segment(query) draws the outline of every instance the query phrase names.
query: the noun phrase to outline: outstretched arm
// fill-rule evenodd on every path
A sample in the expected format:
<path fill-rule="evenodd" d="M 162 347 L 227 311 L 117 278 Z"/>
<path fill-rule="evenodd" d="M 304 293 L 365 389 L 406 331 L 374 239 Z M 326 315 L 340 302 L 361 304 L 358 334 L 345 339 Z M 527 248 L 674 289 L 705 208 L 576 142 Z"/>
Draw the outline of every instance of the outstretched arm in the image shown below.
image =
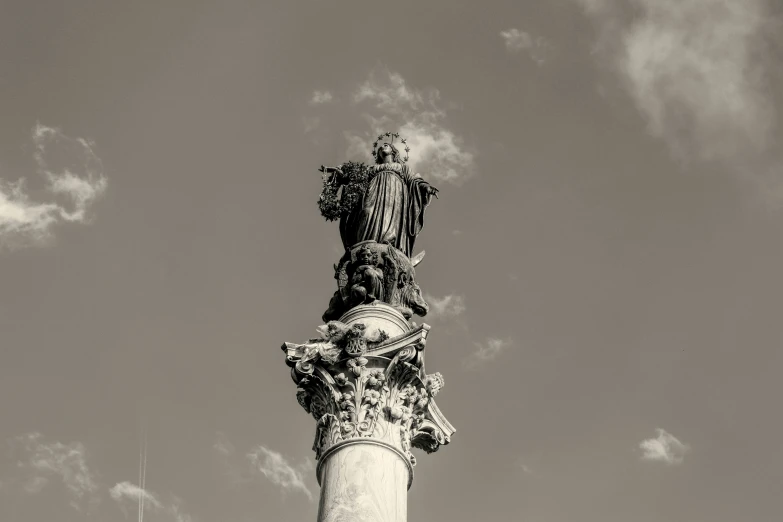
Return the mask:
<path fill-rule="evenodd" d="M 428 197 L 434 196 L 437 200 L 438 196 L 439 190 L 431 185 L 422 178 L 421 174 L 417 173 L 411 173 L 410 169 L 404 165 L 402 174 L 406 182 L 416 185 L 421 185 L 421 192 Z"/>

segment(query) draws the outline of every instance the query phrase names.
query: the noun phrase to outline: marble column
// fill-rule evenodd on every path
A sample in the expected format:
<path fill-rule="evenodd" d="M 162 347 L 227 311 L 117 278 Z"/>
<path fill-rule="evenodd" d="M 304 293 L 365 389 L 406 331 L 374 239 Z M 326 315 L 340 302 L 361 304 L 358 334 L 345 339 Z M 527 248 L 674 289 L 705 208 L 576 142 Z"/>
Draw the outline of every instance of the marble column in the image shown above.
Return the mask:
<path fill-rule="evenodd" d="M 428 374 L 424 372 L 424 350 L 430 327 L 425 324 L 419 326 L 411 325 L 397 309 L 383 303 L 378 302 L 352 308 L 338 320 L 319 328 L 323 339 L 301 344 L 286 343 L 282 345 L 296 385 L 298 403 L 317 420 L 313 450 L 318 461 L 316 472 L 321 488 L 318 522 L 405 522 L 407 518 L 407 490 L 411 487 L 416 460 L 411 448 L 418 448 L 430 453 L 449 442 L 455 430 L 440 412 L 433 399 L 445 383 L 440 373 Z"/>
<path fill-rule="evenodd" d="M 319 476 L 321 487 L 318 522 L 407 522 L 407 491 L 412 475 L 411 464 L 404 454 L 392 447 L 382 443 L 375 443 L 371 440 L 349 440 L 331 448 L 329 453 L 322 456 Z"/>

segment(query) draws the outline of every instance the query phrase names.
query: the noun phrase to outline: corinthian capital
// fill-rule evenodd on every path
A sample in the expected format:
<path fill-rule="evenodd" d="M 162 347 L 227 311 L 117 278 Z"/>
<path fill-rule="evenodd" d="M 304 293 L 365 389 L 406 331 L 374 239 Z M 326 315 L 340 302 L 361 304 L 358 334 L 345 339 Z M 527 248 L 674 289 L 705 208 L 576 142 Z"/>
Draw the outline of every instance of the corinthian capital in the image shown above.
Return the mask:
<path fill-rule="evenodd" d="M 445 379 L 438 373 L 427 375 L 424 371 L 424 350 L 429 329 L 427 324 L 412 328 L 400 313 L 385 303 L 357 306 L 341 318 L 341 322 L 334 321 L 321 328 L 322 338 L 300 345 L 289 343 L 283 345 L 288 365 L 292 367 L 292 377 L 297 386 L 297 401 L 317 422 L 313 449 L 318 460 L 322 460 L 337 447 L 350 441 L 381 444 L 393 450 L 406 460 L 410 469 L 416 462 L 411 450 L 414 446 L 429 453 L 448 443 L 455 430 L 441 413 L 433 399 L 443 386 Z"/>

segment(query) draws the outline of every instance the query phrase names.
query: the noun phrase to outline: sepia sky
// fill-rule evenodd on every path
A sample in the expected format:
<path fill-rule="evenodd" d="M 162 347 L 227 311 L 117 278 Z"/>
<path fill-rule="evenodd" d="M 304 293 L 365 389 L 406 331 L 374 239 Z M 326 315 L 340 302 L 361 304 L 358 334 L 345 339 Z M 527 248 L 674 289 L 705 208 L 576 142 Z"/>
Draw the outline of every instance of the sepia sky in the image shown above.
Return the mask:
<path fill-rule="evenodd" d="M 773 522 L 783 514 L 783 381 L 783 131 L 783 7 L 778 0 L 563 0 L 539 1 L 179 0 L 122 2 L 101 0 L 0 0 L 0 521 L 121 522 L 137 516 L 142 497 L 148 522 L 298 522 L 316 519 L 318 492 L 312 446 L 316 422 L 300 408 L 280 344 L 312 337 L 335 286 L 332 266 L 342 254 L 337 224 L 323 221 L 315 204 L 322 185 L 318 166 L 368 158 L 375 134 L 398 130 L 409 139 L 413 168 L 441 191 L 429 209 L 415 251 L 427 250 L 416 277 L 432 306 L 426 368 L 446 377 L 437 404 L 458 431 L 451 444 L 432 455 L 420 455 L 408 503 L 410 521 L 491 522 Z M 141 433 L 148 434 L 144 490 L 139 478 Z"/>

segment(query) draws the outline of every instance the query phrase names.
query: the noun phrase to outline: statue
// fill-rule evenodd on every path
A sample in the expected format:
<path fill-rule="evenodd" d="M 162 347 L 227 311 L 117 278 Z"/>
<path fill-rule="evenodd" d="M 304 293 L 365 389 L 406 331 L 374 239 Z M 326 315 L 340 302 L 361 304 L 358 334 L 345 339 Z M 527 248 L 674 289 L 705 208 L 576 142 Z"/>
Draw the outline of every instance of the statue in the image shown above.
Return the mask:
<path fill-rule="evenodd" d="M 340 219 L 339 229 L 344 248 L 348 248 L 362 241 L 373 240 L 379 243 L 388 243 L 401 251 L 407 256 L 411 257 L 415 239 L 422 229 L 425 210 L 433 197 L 438 198 L 438 190 L 430 185 L 417 174 L 412 174 L 406 163 L 408 157 L 402 158 L 399 151 L 393 144 L 394 139 L 398 134 L 388 132 L 378 137 L 374 145 L 372 154 L 375 161 L 375 165 L 364 167 L 362 175 L 366 177 L 366 187 L 351 208 L 344 208 Z M 323 167 L 319 170 L 329 177 L 325 180 L 335 188 L 350 182 L 349 175 L 341 167 Z M 378 146 L 384 138 L 392 138 L 388 141 Z M 410 150 L 406 145 L 406 153 Z M 405 138 L 400 143 L 405 144 Z"/>
<path fill-rule="evenodd" d="M 375 163 L 369 166 L 361 163 L 348 162 L 336 168 L 320 166 L 324 177 L 324 189 L 319 200 L 322 215 L 328 220 L 339 220 L 340 235 L 346 253 L 335 267 L 335 276 L 339 285 L 323 317 L 324 321 L 338 320 L 347 310 L 355 306 L 380 301 L 391 305 L 409 319 L 414 313 L 423 316 L 428 309 L 415 282 L 413 268 L 422 258 L 423 252 L 411 259 L 414 243 L 423 226 L 424 213 L 433 196 L 438 197 L 438 190 L 430 185 L 417 174 L 412 174 L 406 163 L 409 149 L 404 138 L 400 140 L 405 147 L 406 155 L 404 159 L 393 142 L 400 134 L 388 132 L 379 136 L 373 147 L 372 153 Z"/>

